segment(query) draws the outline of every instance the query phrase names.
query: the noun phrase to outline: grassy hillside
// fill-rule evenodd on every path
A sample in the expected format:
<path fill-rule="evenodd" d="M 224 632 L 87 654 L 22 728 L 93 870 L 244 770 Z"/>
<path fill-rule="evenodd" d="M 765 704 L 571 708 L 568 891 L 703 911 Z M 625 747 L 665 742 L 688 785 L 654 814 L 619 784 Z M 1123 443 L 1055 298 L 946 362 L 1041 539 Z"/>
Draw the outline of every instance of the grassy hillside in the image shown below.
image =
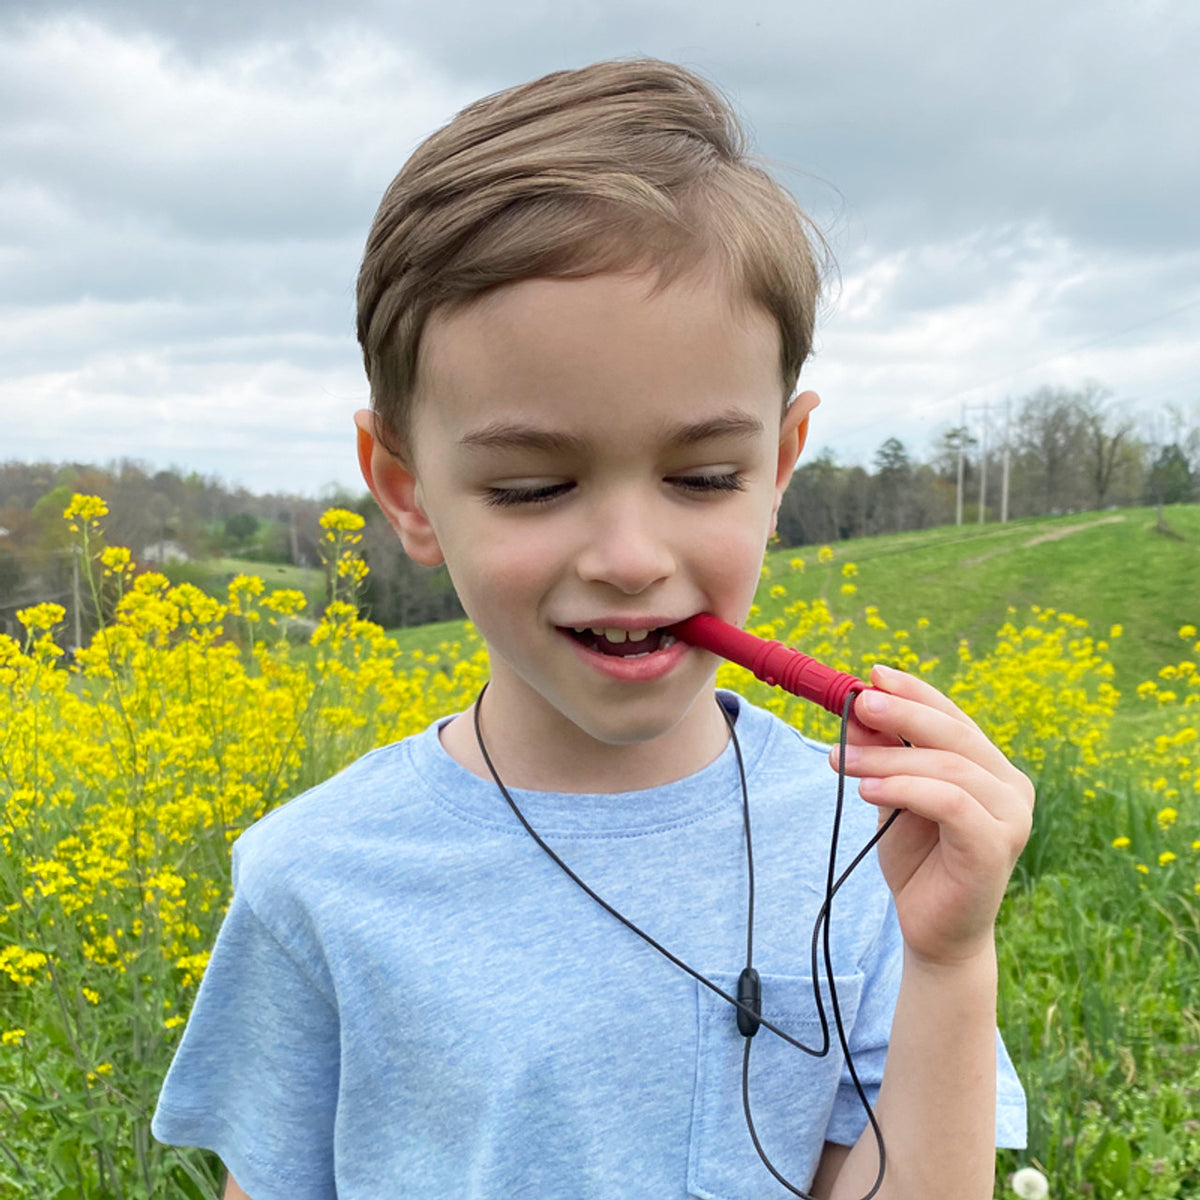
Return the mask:
<path fill-rule="evenodd" d="M 930 644 L 948 653 L 962 636 L 977 644 L 990 638 L 1010 605 L 1023 610 L 1036 603 L 1088 619 L 1093 635 L 1104 637 L 1114 623 L 1123 626 L 1123 636 L 1112 643 L 1111 652 L 1120 679 L 1141 678 L 1167 661 L 1177 661 L 1181 648 L 1176 631 L 1185 623 L 1200 625 L 1200 505 L 1165 508 L 1163 529 L 1158 529 L 1155 509 L 1135 509 L 1023 520 L 1002 525 L 950 527 L 835 544 L 835 562 L 818 569 L 815 548 L 794 548 L 773 553 L 768 560 L 774 577 L 788 576 L 788 594 L 808 598 L 824 596 L 837 611 L 849 613 L 852 603 L 841 595 L 841 564 L 852 561 L 857 567 L 855 601 L 876 604 L 888 625 L 910 627 L 922 616 L 930 620 Z M 805 572 L 797 578 L 788 565 L 797 556 L 805 558 Z"/>
<path fill-rule="evenodd" d="M 296 589 L 305 594 L 309 602 L 310 611 L 318 609 L 324 601 L 325 587 L 324 568 L 299 566 L 226 557 L 192 560 L 186 563 L 170 562 L 161 570 L 176 584 L 185 582 L 193 584 L 212 595 L 224 596 L 229 583 L 238 575 L 251 575 L 260 577 L 269 589 Z"/>

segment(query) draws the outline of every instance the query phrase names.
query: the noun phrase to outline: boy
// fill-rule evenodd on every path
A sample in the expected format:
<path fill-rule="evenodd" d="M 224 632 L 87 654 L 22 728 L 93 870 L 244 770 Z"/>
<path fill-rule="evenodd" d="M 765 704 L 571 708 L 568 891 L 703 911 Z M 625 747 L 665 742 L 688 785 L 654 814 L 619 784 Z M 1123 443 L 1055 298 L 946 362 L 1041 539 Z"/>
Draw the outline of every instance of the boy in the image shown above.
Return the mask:
<path fill-rule="evenodd" d="M 670 64 L 633 60 L 560 73 L 474 104 L 419 148 L 386 193 L 369 238 L 359 284 L 359 324 L 374 408 L 357 416 L 362 473 L 410 557 L 448 567 L 464 607 L 488 644 L 492 680 L 471 711 L 368 757 L 259 822 L 235 846 L 235 895 L 154 1118 L 156 1137 L 215 1149 L 229 1170 L 226 1197 L 501 1197 L 864 1197 L 878 1176 L 878 1150 L 837 1043 L 815 1058 L 760 1029 L 752 1062 L 734 1008 L 636 934 L 641 930 L 710 984 L 731 993 L 752 942 L 765 1019 L 808 1046 L 820 1040 L 807 943 L 823 901 L 835 757 L 734 696 L 713 694 L 714 659 L 662 630 L 702 610 L 741 624 L 817 396 L 792 391 L 811 342 L 818 276 L 804 219 L 786 193 L 745 159 L 735 118 L 706 83 Z M 1024 1099 L 995 1033 L 994 919 L 1031 821 L 1032 786 L 955 706 L 923 682 L 878 667 L 856 704 L 845 768 L 869 803 L 846 809 L 842 869 L 888 809 L 904 811 L 834 902 L 829 957 L 852 1061 L 874 1105 L 887 1149 L 880 1197 L 991 1197 L 994 1143 L 1022 1144 Z M 756 906 L 749 911 L 750 837 L 744 805 L 752 812 Z M 562 855 L 574 881 L 535 838 Z"/>

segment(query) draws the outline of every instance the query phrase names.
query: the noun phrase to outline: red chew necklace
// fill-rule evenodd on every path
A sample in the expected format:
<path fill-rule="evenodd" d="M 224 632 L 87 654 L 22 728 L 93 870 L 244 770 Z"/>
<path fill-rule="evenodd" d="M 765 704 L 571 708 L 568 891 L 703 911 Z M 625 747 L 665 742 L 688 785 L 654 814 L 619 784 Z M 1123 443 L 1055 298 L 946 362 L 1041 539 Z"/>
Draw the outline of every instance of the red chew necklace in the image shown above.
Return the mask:
<path fill-rule="evenodd" d="M 709 614 L 699 614 L 670 627 L 666 630 L 678 639 L 707 650 L 749 669 L 758 679 L 819 705 L 836 716 L 844 714 L 846 698 L 851 694 L 868 690 L 869 685 L 851 674 L 833 669 L 777 641 L 766 640 L 744 631 Z"/>

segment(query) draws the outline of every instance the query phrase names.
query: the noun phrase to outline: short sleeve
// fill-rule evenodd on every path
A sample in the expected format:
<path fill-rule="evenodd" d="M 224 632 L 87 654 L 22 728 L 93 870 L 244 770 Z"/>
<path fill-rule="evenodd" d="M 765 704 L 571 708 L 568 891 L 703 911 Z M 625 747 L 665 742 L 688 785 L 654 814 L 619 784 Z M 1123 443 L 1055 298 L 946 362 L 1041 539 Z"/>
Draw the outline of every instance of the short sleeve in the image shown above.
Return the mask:
<path fill-rule="evenodd" d="M 236 892 L 215 944 L 183 1036 L 163 1086 L 151 1127 L 153 1135 L 163 1143 L 201 1147 L 216 1152 L 237 1183 L 255 1200 L 334 1200 L 333 1143 L 339 1076 L 339 1032 L 336 1008 L 311 970 L 261 922 L 245 898 Z"/>
<path fill-rule="evenodd" d="M 872 1105 L 877 1102 L 902 974 L 903 942 L 894 906 L 889 898 L 886 916 L 879 934 L 862 963 L 864 986 L 849 1041 L 857 1077 Z M 1001 1037 L 997 1031 L 997 1103 L 996 1146 L 1022 1149 L 1026 1143 L 1026 1102 L 1024 1092 Z M 848 1069 L 844 1068 L 826 1135 L 827 1140 L 844 1145 L 853 1145 L 867 1125 L 865 1111 Z"/>

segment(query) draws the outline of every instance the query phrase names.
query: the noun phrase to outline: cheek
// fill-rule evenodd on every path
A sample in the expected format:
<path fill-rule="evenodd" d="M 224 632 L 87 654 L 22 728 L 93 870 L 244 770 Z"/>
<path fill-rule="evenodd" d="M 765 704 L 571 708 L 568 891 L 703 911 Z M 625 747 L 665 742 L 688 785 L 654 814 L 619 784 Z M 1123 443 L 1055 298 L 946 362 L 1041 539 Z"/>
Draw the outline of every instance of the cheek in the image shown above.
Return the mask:
<path fill-rule="evenodd" d="M 503 530 L 476 527 L 470 531 L 465 529 L 452 540 L 447 558 L 448 568 L 464 605 L 487 605 L 504 597 L 524 596 L 535 592 L 553 576 L 556 561 L 548 540 L 542 532 Z"/>
<path fill-rule="evenodd" d="M 706 585 L 714 593 L 728 599 L 743 610 L 749 607 L 760 581 L 768 527 L 757 512 L 744 514 L 740 521 L 710 530 L 698 549 L 706 565 Z"/>

